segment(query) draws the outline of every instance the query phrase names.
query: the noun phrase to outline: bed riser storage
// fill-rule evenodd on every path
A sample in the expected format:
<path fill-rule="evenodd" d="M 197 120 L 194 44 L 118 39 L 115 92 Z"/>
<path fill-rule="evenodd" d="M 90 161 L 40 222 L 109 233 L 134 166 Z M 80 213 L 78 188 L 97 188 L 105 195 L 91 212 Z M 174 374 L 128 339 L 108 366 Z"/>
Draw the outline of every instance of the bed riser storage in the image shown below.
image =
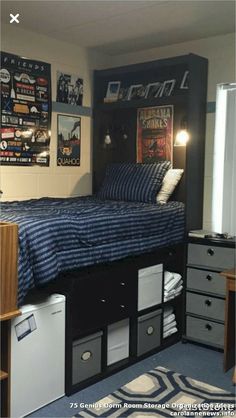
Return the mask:
<path fill-rule="evenodd" d="M 58 280 L 46 287 L 45 291 L 55 291 L 66 294 L 67 305 L 66 342 L 66 394 L 69 395 L 133 363 L 178 341 L 181 336 L 181 320 L 183 313 L 183 305 L 182 294 L 175 300 L 171 301 L 175 306 L 178 319 L 178 333 L 164 340 L 162 338 L 162 306 L 168 303 L 163 304 L 163 290 L 164 270 L 168 268 L 183 275 L 185 259 L 185 248 L 184 243 L 169 247 L 160 249 L 154 252 L 128 258 L 119 262 L 108 263 L 104 266 L 95 266 L 76 272 L 65 274 Z M 76 382 L 73 377 L 74 364 L 73 359 L 74 347 L 78 345 L 80 340 L 91 338 L 98 332 L 103 334 L 98 337 L 101 341 L 101 371 L 90 375 L 90 366 L 88 361 L 88 377 Z M 139 270 L 150 271 L 150 266 L 152 271 L 156 271 L 156 279 L 160 293 L 160 298 L 157 304 L 152 304 L 139 311 L 138 306 Z M 109 346 L 109 333 L 117 329 L 124 337 L 123 344 L 115 362 L 116 355 L 111 352 L 115 345 L 119 345 L 121 341 L 118 334 L 114 337 L 113 341 Z M 150 319 L 154 323 L 149 326 L 154 326 L 158 333 L 146 339 L 146 325 Z M 129 330 L 129 338 L 127 338 L 127 326 Z M 159 289 L 160 275 L 161 273 L 161 286 Z M 82 376 L 87 376 L 85 371 Z M 96 305 L 94 298 L 98 301 Z"/>

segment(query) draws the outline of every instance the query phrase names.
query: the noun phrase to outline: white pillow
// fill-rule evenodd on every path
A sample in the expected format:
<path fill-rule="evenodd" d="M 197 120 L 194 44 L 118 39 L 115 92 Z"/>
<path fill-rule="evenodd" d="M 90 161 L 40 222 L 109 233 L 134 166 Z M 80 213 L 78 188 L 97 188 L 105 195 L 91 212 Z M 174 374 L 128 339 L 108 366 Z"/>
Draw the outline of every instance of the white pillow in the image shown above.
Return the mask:
<path fill-rule="evenodd" d="M 157 195 L 156 199 L 157 203 L 166 203 L 170 197 L 181 178 L 184 171 L 183 169 L 172 169 L 168 170 L 163 180 L 161 189 Z"/>

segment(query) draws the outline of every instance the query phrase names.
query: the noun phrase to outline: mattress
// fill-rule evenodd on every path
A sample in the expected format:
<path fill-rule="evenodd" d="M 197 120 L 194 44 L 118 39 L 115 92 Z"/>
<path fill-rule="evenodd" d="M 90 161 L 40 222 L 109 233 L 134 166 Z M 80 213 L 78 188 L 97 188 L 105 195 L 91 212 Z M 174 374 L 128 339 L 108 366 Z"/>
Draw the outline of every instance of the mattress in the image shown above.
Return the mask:
<path fill-rule="evenodd" d="M 104 201 L 92 196 L 62 199 L 54 198 L 45 198 L 13 202 L 5 202 L 1 204 L 1 220 L 17 223 L 19 227 L 19 248 L 18 269 L 19 305 L 30 289 L 34 288 L 54 280 L 59 274 L 68 270 L 115 260 L 153 250 L 165 246 L 181 242 L 184 236 L 184 207 L 183 203 L 171 201 L 166 204 L 156 204 L 116 201 Z"/>

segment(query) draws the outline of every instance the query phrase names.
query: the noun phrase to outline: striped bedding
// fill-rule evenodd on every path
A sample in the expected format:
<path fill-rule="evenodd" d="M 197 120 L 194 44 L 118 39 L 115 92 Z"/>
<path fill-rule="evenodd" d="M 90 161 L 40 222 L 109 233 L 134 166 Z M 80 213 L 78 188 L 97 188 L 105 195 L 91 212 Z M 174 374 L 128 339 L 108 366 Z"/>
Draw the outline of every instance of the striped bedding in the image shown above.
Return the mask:
<path fill-rule="evenodd" d="M 84 197 L 63 199 L 53 198 L 46 198 L 15 202 L 6 202 L 1 204 L 1 219 L 19 224 L 19 257 L 18 266 L 19 296 L 18 300 L 20 305 L 29 290 L 54 279 L 63 271 L 100 263 L 117 260 L 127 256 L 134 255 L 179 242 L 183 239 L 184 231 L 184 205 L 179 202 L 170 202 L 164 205 L 159 204 L 116 201 L 108 200 L 104 201 L 92 196 Z"/>

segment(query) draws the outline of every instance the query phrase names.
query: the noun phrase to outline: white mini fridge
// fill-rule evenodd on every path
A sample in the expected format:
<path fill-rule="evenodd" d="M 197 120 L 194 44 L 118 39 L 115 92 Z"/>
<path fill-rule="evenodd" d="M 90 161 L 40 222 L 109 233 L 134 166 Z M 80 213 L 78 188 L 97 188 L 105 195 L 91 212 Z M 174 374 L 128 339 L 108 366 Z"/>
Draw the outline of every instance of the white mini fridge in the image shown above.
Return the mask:
<path fill-rule="evenodd" d="M 21 309 L 22 315 L 12 320 L 11 331 L 11 417 L 22 417 L 65 395 L 65 297 L 62 295 L 55 294 L 43 299 L 42 299 L 33 304 L 23 306 Z"/>

